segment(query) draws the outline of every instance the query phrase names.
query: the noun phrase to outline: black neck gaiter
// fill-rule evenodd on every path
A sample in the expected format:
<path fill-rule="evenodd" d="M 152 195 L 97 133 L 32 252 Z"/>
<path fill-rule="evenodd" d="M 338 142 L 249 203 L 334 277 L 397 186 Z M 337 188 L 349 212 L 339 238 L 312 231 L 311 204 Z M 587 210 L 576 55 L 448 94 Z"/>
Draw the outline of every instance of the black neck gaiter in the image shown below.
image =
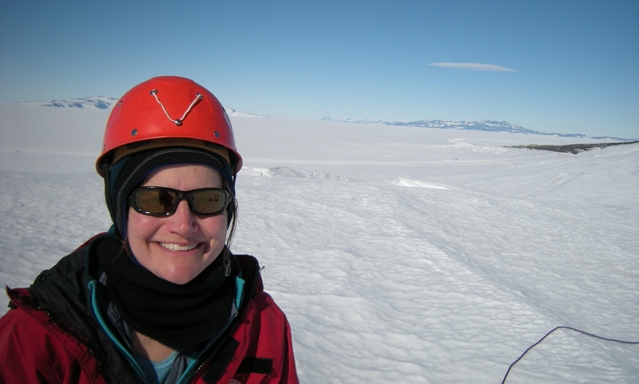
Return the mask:
<path fill-rule="evenodd" d="M 167 281 L 156 276 L 145 268 L 134 263 L 123 249 L 114 257 L 112 252 L 97 252 L 107 257 L 100 257 L 100 266 L 108 276 L 106 283 L 110 296 L 123 318 L 131 328 L 164 344 L 179 351 L 183 351 L 193 348 L 198 344 L 215 336 L 227 326 L 232 316 L 235 287 L 233 275 L 225 277 L 230 257 L 230 252 L 226 247 L 213 263 L 187 284 L 179 285 Z M 122 248 L 122 243 L 116 239 L 112 239 L 116 244 L 100 244 L 105 246 L 114 245 Z"/>

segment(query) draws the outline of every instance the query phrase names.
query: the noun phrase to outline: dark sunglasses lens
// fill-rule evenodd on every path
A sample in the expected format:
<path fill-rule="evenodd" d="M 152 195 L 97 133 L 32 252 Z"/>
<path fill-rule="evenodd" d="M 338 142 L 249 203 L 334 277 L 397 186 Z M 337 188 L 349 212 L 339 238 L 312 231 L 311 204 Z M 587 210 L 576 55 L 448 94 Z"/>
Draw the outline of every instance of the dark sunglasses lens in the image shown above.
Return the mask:
<path fill-rule="evenodd" d="M 191 208 L 195 213 L 203 215 L 213 215 L 221 212 L 226 208 L 227 202 L 227 196 L 223 190 L 215 189 L 210 189 L 208 190 L 192 191 L 190 198 Z"/>
<path fill-rule="evenodd" d="M 162 189 L 140 189 L 135 192 L 133 196 L 133 204 L 136 209 L 143 212 L 158 215 L 165 215 L 173 212 L 175 208 L 175 203 L 178 195 L 173 191 Z"/>

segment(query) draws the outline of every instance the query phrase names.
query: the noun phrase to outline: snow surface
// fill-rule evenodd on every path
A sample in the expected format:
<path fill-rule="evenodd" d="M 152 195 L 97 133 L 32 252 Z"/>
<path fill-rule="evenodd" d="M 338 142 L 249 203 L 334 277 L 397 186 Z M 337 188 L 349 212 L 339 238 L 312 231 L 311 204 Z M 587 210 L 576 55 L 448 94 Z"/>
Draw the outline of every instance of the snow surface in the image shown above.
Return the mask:
<path fill-rule="evenodd" d="M 259 119 L 238 113 L 231 117 L 245 165 L 238 177 L 239 227 L 232 248 L 235 253 L 251 253 L 261 260 L 266 288 L 286 312 L 292 326 L 298 373 L 303 383 L 500 383 L 511 363 L 555 326 L 566 325 L 609 338 L 639 342 L 639 145 L 625 145 L 573 154 L 505 148 L 510 145 L 584 143 L 596 140 L 519 134 L 445 130 L 275 118 Z M 27 286 L 40 273 L 96 233 L 109 229 L 110 221 L 103 199 L 102 181 L 93 169 L 109 110 L 47 107 L 27 104 L 3 104 L 0 112 L 0 285 Z M 567 330 L 558 330 L 527 354 L 510 372 L 507 383 L 636 383 L 639 379 L 639 346 L 605 341 Z"/>

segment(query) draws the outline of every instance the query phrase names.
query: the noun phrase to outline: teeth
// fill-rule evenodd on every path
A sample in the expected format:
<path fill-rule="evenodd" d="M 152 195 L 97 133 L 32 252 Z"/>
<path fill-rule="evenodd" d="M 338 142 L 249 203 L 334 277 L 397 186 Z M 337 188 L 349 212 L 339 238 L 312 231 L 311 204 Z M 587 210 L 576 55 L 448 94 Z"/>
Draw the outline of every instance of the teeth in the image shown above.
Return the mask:
<path fill-rule="evenodd" d="M 166 249 L 173 251 L 188 251 L 196 248 L 198 244 L 190 244 L 185 246 L 177 245 L 179 244 L 167 243 L 160 243 L 161 246 Z"/>

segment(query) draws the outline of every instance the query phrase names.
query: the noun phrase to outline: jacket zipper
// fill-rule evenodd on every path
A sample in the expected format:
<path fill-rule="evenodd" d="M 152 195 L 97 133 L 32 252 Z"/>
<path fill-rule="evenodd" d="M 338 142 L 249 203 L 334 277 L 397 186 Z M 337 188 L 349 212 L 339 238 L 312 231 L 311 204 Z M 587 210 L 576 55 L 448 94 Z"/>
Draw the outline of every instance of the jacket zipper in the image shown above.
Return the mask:
<path fill-rule="evenodd" d="M 112 333 L 106 324 L 98 308 L 97 309 L 96 289 L 95 285 L 98 283 L 94 280 L 92 280 L 87 284 L 90 295 L 90 307 L 99 325 L 112 342 L 128 360 L 130 365 L 144 384 L 148 383 L 146 376 L 138 363 L 130 353 L 119 341 Z"/>
<path fill-rule="evenodd" d="M 189 372 L 187 376 L 182 379 L 178 379 L 177 384 L 190 383 L 199 373 L 205 365 L 209 363 L 218 351 L 223 342 L 229 337 L 231 336 L 229 331 L 233 328 L 232 325 L 234 321 L 238 318 L 241 305 L 245 292 L 244 293 L 245 281 L 239 275 L 236 279 L 236 299 L 235 303 L 236 311 L 225 328 L 215 339 L 211 344 L 216 344 L 218 345 L 209 352 L 203 351 L 201 355 L 206 355 L 206 358 L 202 360 L 200 364 Z"/>

